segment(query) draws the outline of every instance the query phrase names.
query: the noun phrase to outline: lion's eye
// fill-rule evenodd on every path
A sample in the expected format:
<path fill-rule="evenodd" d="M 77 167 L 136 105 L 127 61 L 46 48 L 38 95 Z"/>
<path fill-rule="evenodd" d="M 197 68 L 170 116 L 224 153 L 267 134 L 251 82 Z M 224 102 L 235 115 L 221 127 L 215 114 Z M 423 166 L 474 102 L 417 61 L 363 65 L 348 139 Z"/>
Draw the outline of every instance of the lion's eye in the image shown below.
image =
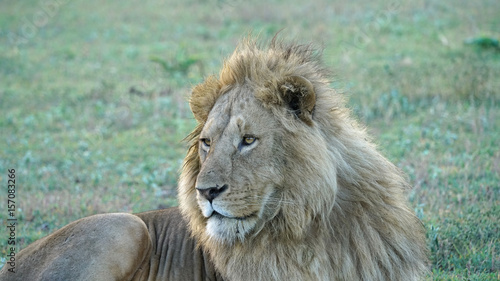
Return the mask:
<path fill-rule="evenodd" d="M 244 136 L 242 142 L 243 145 L 249 145 L 253 144 L 256 140 L 256 138 L 252 136 Z"/>
<path fill-rule="evenodd" d="M 211 140 L 208 138 L 203 138 L 199 140 L 204 144 L 202 145 L 205 145 L 206 147 L 210 147 L 211 143 Z"/>

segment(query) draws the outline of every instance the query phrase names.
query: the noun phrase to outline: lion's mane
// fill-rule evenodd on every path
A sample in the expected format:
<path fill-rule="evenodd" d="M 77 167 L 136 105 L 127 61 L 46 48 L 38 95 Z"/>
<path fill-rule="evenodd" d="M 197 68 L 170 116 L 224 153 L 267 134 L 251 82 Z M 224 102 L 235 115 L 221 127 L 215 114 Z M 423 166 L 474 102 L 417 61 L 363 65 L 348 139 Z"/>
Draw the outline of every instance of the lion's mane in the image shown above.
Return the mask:
<path fill-rule="evenodd" d="M 275 40 L 266 48 L 260 46 L 252 40 L 245 40 L 225 62 L 218 78 L 211 76 L 194 88 L 189 104 L 199 124 L 188 138 L 190 145 L 181 173 L 179 189 L 179 201 L 181 210 L 188 223 L 190 230 L 202 248 L 209 252 L 217 268 L 227 279 L 272 280 L 283 278 L 309 280 L 418 280 L 426 270 L 426 257 L 425 236 L 421 222 L 408 207 L 405 193 L 410 187 L 401 171 L 379 153 L 363 129 L 351 116 L 343 96 L 330 87 L 330 73 L 321 65 L 319 52 L 310 45 L 288 44 Z M 288 158 L 284 176 L 288 189 L 282 196 L 281 210 L 256 235 L 232 244 L 226 244 L 208 239 L 205 228 L 206 222 L 197 205 L 195 183 L 201 166 L 198 154 L 198 138 L 210 111 L 226 87 L 249 82 L 259 86 L 254 95 L 281 120 L 289 142 L 282 144 Z M 292 120 L 278 108 L 287 102 L 278 94 L 280 83 L 291 76 L 299 76 L 309 80 L 314 88 L 316 102 L 312 114 L 312 122 L 307 126 L 296 126 L 297 120 Z"/>

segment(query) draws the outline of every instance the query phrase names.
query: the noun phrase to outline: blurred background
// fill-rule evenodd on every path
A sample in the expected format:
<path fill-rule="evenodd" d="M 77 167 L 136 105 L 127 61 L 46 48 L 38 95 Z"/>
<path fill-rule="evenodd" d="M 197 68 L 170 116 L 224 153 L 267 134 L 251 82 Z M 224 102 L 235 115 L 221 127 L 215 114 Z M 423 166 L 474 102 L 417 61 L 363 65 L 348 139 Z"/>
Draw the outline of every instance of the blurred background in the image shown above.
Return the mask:
<path fill-rule="evenodd" d="M 0 1 L 0 181 L 5 188 L 1 188 L 0 218 L 4 226 L 7 222 L 7 189 L 8 169 L 16 169 L 16 191 L 17 245 L 22 247 L 81 217 L 103 212 L 139 212 L 177 205 L 176 182 L 187 145 L 181 141 L 195 126 L 187 101 L 191 88 L 209 75 L 218 73 L 224 58 L 231 54 L 240 39 L 252 32 L 267 43 L 279 30 L 281 38 L 306 43 L 312 42 L 323 49 L 323 62 L 336 74 L 332 86 L 349 97 L 352 112 L 368 129 L 385 155 L 407 173 L 414 188 L 409 195 L 411 205 L 426 227 L 433 271 L 428 280 L 500 280 L 500 44 L 500 0 L 334 1 L 246 1 L 240 0 L 136 1 L 27 0 L 23 1 Z M 8 234 L 6 227 L 0 231 L 0 266 L 5 262 Z"/>

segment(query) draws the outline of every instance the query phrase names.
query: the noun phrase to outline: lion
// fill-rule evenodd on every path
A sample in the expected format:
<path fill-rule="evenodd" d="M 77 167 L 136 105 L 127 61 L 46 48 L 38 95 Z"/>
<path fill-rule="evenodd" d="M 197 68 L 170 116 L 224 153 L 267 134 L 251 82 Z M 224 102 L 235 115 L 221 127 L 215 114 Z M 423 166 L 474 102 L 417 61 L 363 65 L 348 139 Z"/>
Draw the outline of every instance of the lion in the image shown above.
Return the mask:
<path fill-rule="evenodd" d="M 81 219 L 32 244 L 18 254 L 16 274 L 6 273 L 6 264 L 0 275 L 2 280 L 86 280 L 419 280 L 427 271 L 427 252 L 423 225 L 408 206 L 405 194 L 410 188 L 404 174 L 381 154 L 351 113 L 343 96 L 330 87 L 330 73 L 321 63 L 319 51 L 312 46 L 284 42 L 275 38 L 267 47 L 262 47 L 253 39 L 244 40 L 224 63 L 219 77 L 211 76 L 193 89 L 189 103 L 198 124 L 187 138 L 189 148 L 182 167 L 178 188 L 179 207 L 137 214 L 104 214 Z"/>

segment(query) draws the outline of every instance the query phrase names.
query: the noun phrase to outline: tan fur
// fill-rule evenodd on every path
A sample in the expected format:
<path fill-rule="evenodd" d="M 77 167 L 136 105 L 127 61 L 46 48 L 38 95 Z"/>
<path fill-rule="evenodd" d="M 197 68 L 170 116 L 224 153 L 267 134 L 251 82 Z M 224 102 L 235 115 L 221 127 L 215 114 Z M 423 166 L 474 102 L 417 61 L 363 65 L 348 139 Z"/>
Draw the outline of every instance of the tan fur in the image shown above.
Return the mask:
<path fill-rule="evenodd" d="M 180 208 L 187 220 L 190 230 L 203 249 L 209 252 L 217 268 L 226 280 L 418 280 L 426 270 L 426 247 L 422 224 L 408 207 L 405 192 L 410 188 L 401 172 L 378 152 L 362 128 L 351 118 L 343 97 L 329 87 L 329 74 L 319 62 L 317 51 L 308 45 L 285 44 L 274 39 L 269 48 L 261 48 L 248 39 L 225 62 L 219 78 L 211 77 L 194 88 L 190 101 L 190 106 L 199 124 L 189 137 L 190 147 L 183 166 L 179 187 Z M 222 190 L 211 203 L 195 188 Z M 257 141 L 249 146 L 241 145 L 245 136 L 255 136 Z"/>
<path fill-rule="evenodd" d="M 213 281 L 222 280 L 204 251 L 196 247 L 196 241 L 191 238 L 185 221 L 183 220 L 178 208 L 167 209 L 141 213 L 135 215 L 119 213 L 102 214 L 86 217 L 71 223 L 49 235 L 31 244 L 16 255 L 15 264 L 15 272 L 7 271 L 12 266 L 8 264 L 0 270 L 0 281 L 72 281 L 95 280 L 104 281 L 118 280 L 151 281 L 155 280 L 184 281 Z"/>
<path fill-rule="evenodd" d="M 0 281 L 28 281 L 49 280 L 53 281 L 74 280 L 129 280 L 143 263 L 148 261 L 151 250 L 151 244 L 146 226 L 143 221 L 134 215 L 118 213 L 114 214 L 103 214 L 86 217 L 71 223 L 49 235 L 31 244 L 16 255 L 15 266 L 15 272 L 9 272 L 10 265 L 5 265 L 0 272 Z"/>

